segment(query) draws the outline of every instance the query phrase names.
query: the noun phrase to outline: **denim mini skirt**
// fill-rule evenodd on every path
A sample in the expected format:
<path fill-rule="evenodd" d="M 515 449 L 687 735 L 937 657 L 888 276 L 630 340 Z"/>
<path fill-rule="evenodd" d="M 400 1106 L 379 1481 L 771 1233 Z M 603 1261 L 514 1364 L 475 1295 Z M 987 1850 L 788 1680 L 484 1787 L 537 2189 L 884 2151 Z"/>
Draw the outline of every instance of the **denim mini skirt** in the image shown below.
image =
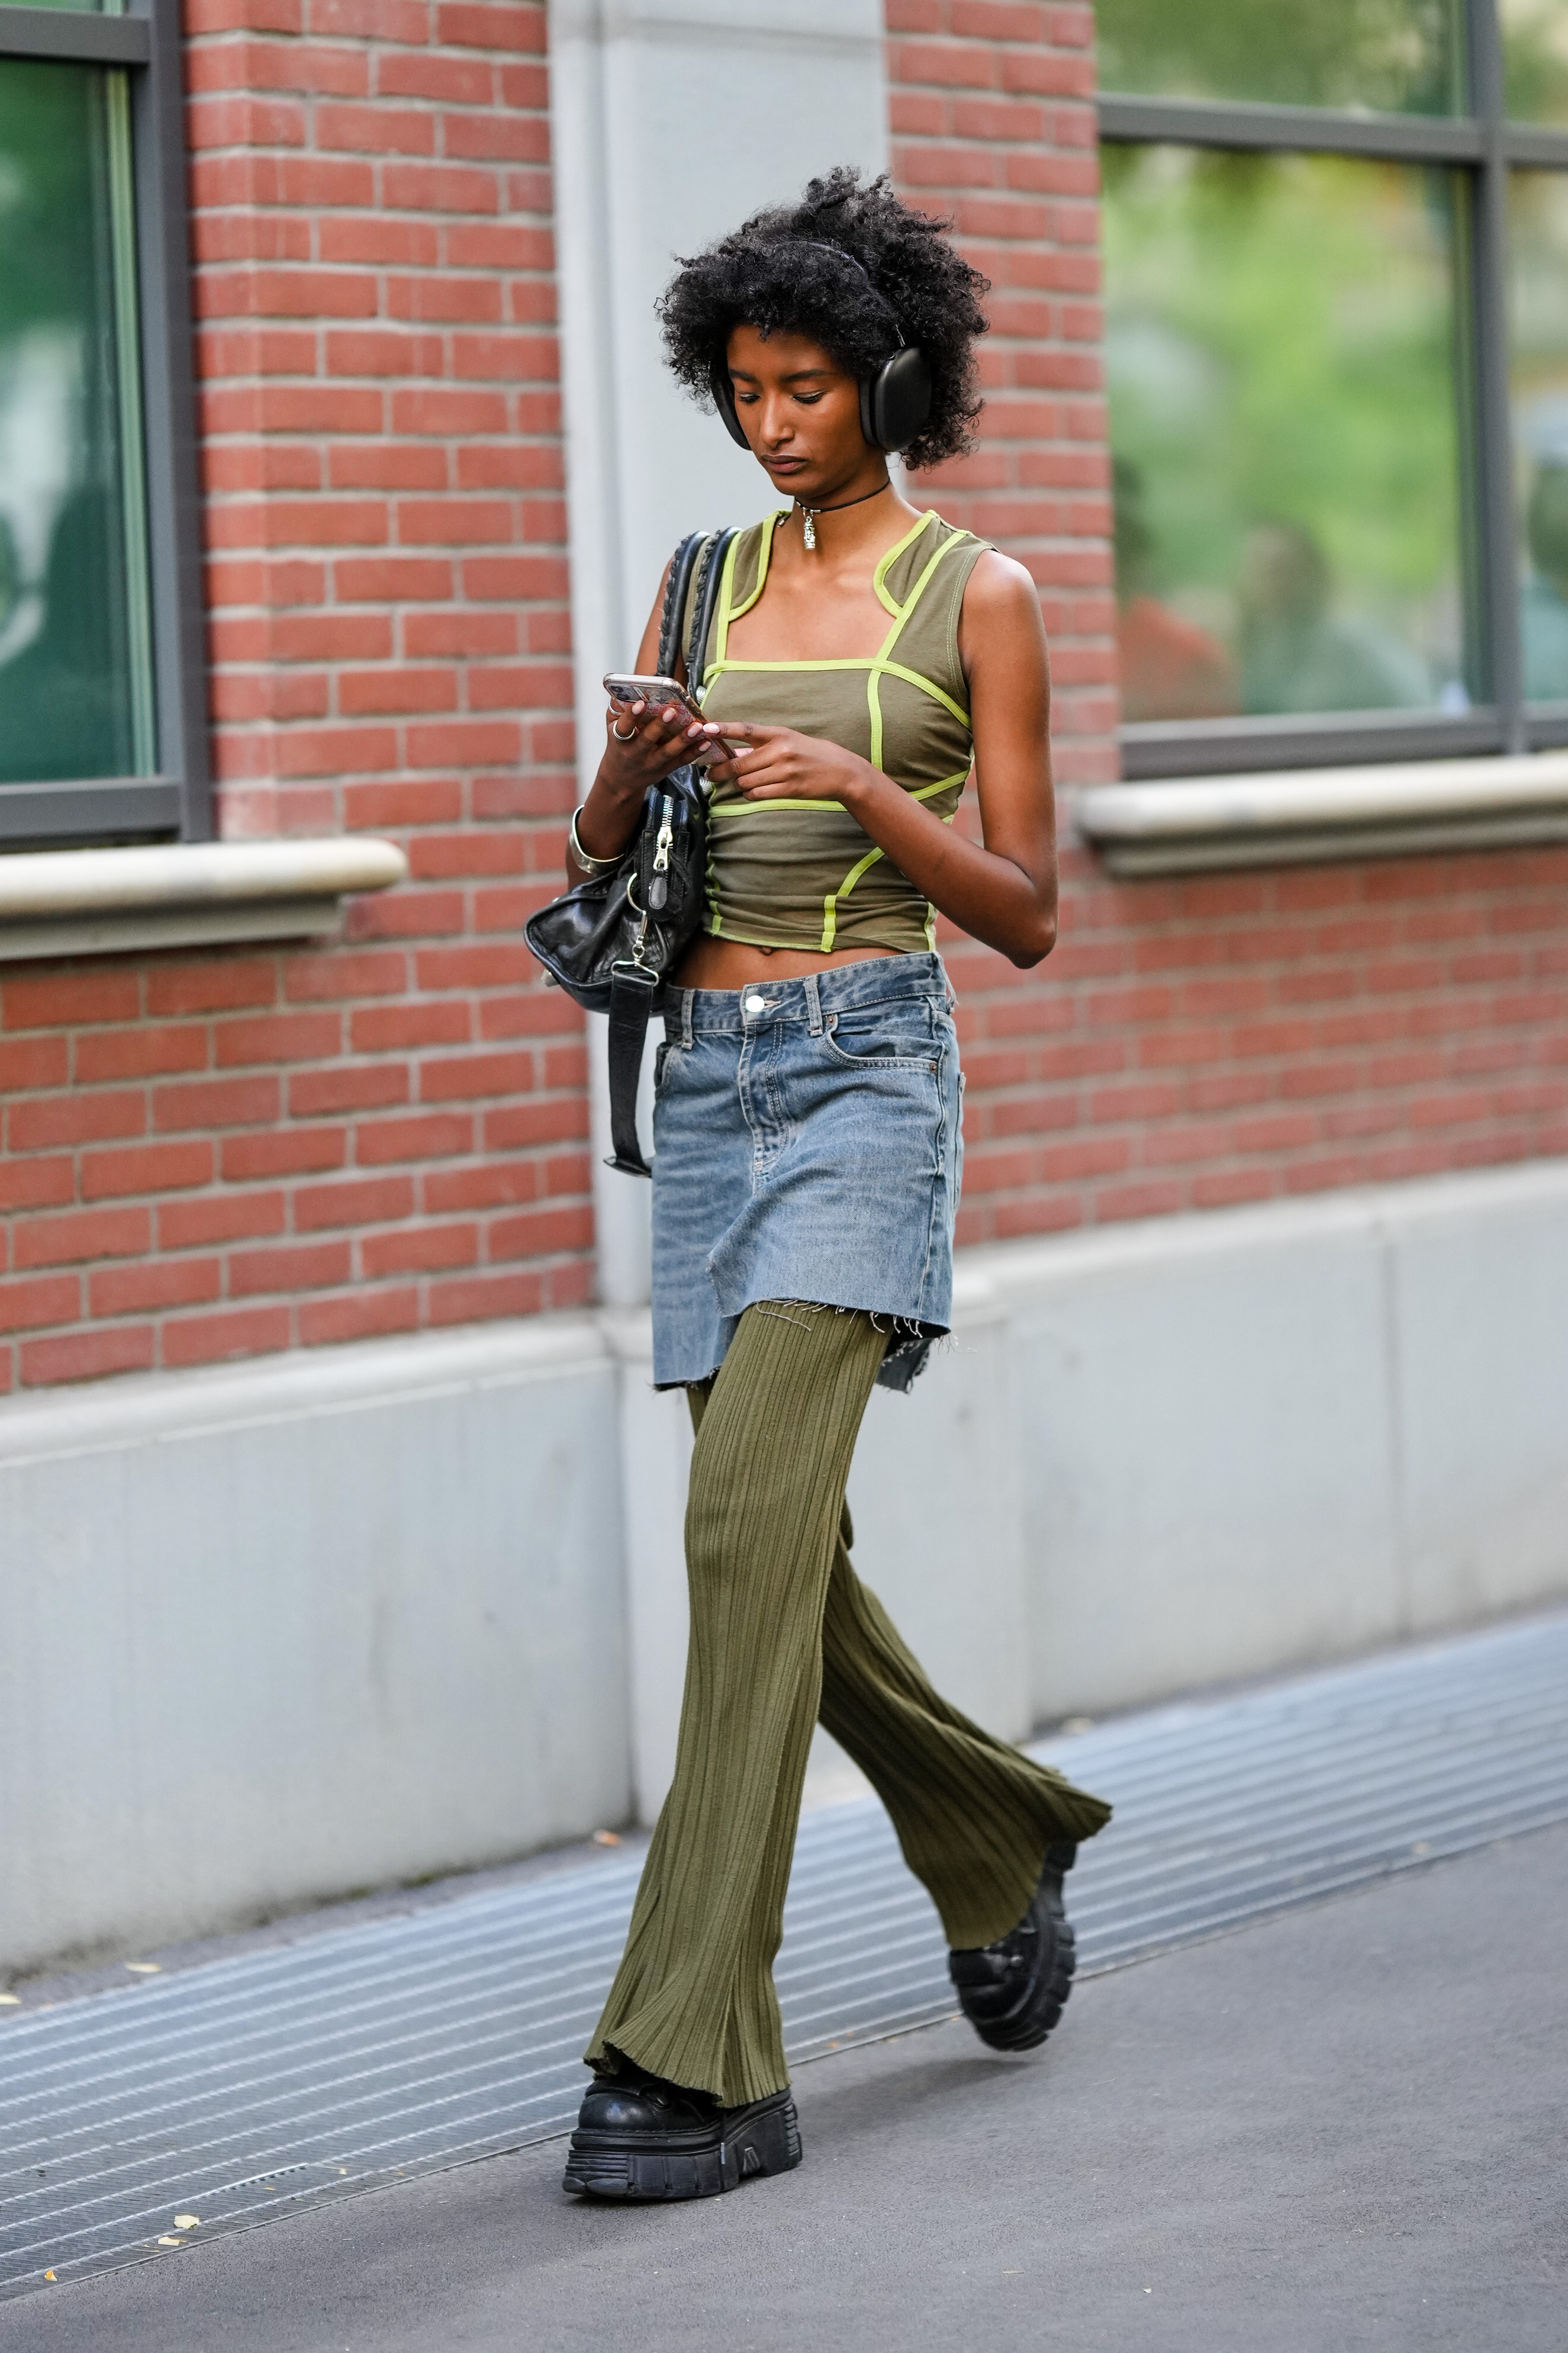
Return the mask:
<path fill-rule="evenodd" d="M 654 1382 L 661 1388 L 701 1380 L 718 1369 L 744 1308 L 770 1299 L 794 1299 L 867 1311 L 889 1320 L 889 1345 L 879 1381 L 906 1390 L 951 1319 L 953 1229 L 962 1176 L 961 1074 L 946 974 L 934 952 L 867 959 L 799 978 L 751 984 L 738 991 L 668 989 L 656 1070 L 652 1256 Z"/>

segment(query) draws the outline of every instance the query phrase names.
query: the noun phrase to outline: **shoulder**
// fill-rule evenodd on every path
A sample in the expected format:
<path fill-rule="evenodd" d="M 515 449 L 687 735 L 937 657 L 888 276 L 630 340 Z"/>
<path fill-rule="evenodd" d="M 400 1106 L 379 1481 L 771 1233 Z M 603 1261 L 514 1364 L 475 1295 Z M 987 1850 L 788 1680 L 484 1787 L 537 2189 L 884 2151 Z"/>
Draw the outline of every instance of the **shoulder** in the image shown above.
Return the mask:
<path fill-rule="evenodd" d="M 1035 582 L 1025 565 L 987 544 L 982 546 L 966 581 L 963 604 L 965 619 L 1018 622 L 1032 616 L 1037 624 L 1039 617 L 1039 596 Z"/>
<path fill-rule="evenodd" d="M 965 586 L 959 619 L 959 649 L 966 673 L 989 651 L 1009 665 L 1021 660 L 1033 664 L 1045 660 L 1045 634 L 1038 590 L 1026 565 L 987 546 L 974 563 Z"/>
<path fill-rule="evenodd" d="M 1026 565 L 986 545 L 974 563 L 966 584 L 958 617 L 957 647 L 960 663 L 973 691 L 979 691 L 982 681 L 1003 685 L 1012 694 L 1029 681 L 1048 693 L 1048 659 L 1038 589 Z"/>

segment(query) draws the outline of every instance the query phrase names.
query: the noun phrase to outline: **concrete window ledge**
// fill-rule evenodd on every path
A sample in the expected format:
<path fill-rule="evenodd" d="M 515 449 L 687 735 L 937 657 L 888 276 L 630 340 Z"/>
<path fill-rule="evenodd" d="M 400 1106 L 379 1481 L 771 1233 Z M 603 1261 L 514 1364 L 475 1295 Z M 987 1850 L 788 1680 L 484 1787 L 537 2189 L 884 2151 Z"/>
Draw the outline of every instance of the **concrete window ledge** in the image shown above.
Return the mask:
<path fill-rule="evenodd" d="M 15 853 L 0 858 L 0 961 L 101 955 L 258 940 L 319 936 L 334 929 L 344 895 L 384 889 L 406 880 L 407 861 L 395 844 L 374 837 L 342 837 Z"/>
<path fill-rule="evenodd" d="M 1088 787 L 1076 796 L 1074 822 L 1116 876 L 1132 877 L 1568 840 L 1568 753 L 1247 774 Z"/>

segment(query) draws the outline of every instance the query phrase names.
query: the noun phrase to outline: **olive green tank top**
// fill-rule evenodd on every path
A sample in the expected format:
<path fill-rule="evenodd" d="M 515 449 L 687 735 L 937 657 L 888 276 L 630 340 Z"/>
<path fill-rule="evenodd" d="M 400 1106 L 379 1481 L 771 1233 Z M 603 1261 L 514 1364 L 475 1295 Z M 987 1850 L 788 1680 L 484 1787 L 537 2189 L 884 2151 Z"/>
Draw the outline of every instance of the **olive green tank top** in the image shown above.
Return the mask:
<path fill-rule="evenodd" d="M 782 725 L 837 744 L 870 761 L 946 822 L 955 815 L 972 765 L 973 739 L 956 636 L 964 587 L 986 543 L 928 512 L 877 564 L 873 586 L 891 622 L 874 658 L 769 663 L 731 659 L 728 630 L 763 594 L 775 529 L 791 510 L 783 509 L 740 533 L 731 546 L 701 669 L 700 700 L 708 717 Z M 825 952 L 872 945 L 906 953 L 934 946 L 935 910 L 837 801 L 782 798 L 751 803 L 732 786 L 718 786 L 710 806 L 706 932 L 751 944 Z"/>

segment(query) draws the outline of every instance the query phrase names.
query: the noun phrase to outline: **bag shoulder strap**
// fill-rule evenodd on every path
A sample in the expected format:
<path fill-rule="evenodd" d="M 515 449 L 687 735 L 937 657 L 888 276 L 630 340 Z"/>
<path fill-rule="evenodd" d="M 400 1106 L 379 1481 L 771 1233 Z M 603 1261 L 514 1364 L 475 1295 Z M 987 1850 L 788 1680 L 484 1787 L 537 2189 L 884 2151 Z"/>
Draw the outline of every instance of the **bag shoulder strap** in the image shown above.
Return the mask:
<path fill-rule="evenodd" d="M 721 588 L 725 562 L 731 544 L 739 534 L 733 526 L 703 534 L 682 607 L 680 641 L 688 682 L 694 691 L 700 684 L 705 655 Z"/>
<path fill-rule="evenodd" d="M 657 667 L 660 673 L 670 676 L 680 643 L 680 626 L 687 609 L 693 576 L 709 534 L 700 532 L 689 534 L 679 543 L 669 565 L 662 610 Z"/>
<path fill-rule="evenodd" d="M 662 984 L 660 977 L 623 961 L 612 969 L 608 1029 L 608 1073 L 613 1153 L 606 1165 L 626 1174 L 651 1176 L 651 1167 L 642 1154 L 637 1130 L 637 1097 L 649 1017 Z M 691 634 L 686 638 L 688 682 L 691 681 L 711 626 L 725 556 L 736 531 L 691 533 L 679 544 L 670 565 L 661 617 L 658 668 L 671 675 L 689 606 L 692 616 Z M 678 769 L 667 782 L 667 787 L 699 772 Z"/>

